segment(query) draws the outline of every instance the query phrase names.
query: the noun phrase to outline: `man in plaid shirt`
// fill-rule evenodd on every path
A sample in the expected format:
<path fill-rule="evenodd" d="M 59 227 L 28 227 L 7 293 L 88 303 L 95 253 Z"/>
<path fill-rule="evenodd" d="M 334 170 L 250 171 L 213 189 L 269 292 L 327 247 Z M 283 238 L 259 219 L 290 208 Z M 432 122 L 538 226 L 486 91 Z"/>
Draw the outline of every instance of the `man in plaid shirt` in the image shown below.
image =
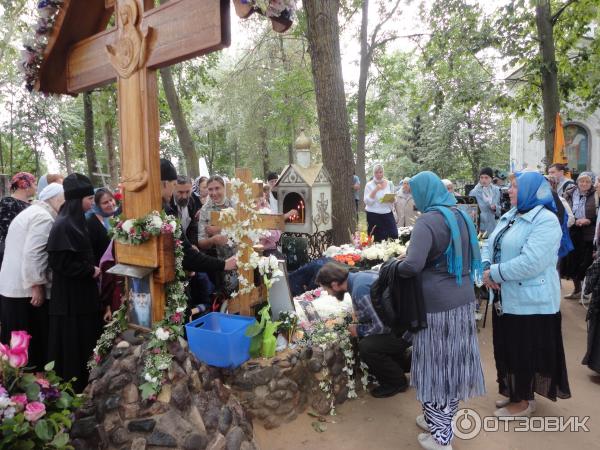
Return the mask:
<path fill-rule="evenodd" d="M 406 390 L 408 385 L 404 370 L 404 364 L 406 349 L 409 344 L 400 337 L 396 336 L 381 320 L 374 309 L 371 301 L 370 292 L 371 287 L 378 277 L 378 273 L 371 271 L 350 273 L 347 267 L 337 263 L 331 262 L 324 265 L 317 275 L 316 282 L 320 285 L 331 295 L 342 301 L 346 292 L 350 293 L 356 322 L 349 325 L 349 331 L 352 336 L 359 338 L 359 351 L 361 359 L 368 365 L 369 371 L 378 381 L 380 385 L 372 390 L 371 394 L 377 398 L 389 397 Z"/>

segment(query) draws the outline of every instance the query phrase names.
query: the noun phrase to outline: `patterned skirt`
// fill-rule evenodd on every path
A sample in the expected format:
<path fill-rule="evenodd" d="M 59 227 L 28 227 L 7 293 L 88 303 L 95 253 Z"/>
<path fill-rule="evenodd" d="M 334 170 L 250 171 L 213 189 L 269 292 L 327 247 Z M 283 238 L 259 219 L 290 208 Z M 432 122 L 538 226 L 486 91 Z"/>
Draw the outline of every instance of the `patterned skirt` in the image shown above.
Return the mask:
<path fill-rule="evenodd" d="M 417 398 L 420 402 L 433 402 L 443 406 L 454 400 L 465 400 L 485 394 L 485 386 L 480 357 L 475 318 L 475 303 L 470 303 L 447 311 L 435 313 L 427 313 L 427 328 L 416 333 L 413 339 L 413 346 L 410 384 L 416 388 Z"/>

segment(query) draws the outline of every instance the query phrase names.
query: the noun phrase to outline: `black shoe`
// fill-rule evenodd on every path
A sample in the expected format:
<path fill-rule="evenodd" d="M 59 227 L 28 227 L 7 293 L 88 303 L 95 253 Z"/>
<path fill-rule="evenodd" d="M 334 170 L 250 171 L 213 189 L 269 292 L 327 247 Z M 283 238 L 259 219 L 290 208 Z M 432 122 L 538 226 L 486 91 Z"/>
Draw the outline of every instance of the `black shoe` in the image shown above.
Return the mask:
<path fill-rule="evenodd" d="M 384 398 L 391 397 L 399 393 L 406 391 L 408 387 L 408 383 L 403 385 L 397 386 L 381 385 L 375 388 L 370 391 L 371 395 L 375 398 Z"/>

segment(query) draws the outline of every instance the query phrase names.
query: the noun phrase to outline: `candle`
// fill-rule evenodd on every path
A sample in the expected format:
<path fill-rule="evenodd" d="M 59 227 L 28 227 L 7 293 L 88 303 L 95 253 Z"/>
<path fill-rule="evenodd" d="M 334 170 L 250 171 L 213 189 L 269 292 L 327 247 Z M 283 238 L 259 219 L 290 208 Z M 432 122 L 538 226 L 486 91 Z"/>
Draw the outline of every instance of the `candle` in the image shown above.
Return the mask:
<path fill-rule="evenodd" d="M 300 222 L 303 223 L 304 223 L 304 205 L 302 201 L 300 203 Z"/>

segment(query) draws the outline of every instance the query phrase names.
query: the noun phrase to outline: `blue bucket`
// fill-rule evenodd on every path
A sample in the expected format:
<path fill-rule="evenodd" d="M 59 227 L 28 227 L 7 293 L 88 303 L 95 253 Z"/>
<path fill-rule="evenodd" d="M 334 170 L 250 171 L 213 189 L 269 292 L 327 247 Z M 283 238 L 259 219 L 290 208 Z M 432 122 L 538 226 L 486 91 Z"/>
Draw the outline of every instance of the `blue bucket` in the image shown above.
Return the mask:
<path fill-rule="evenodd" d="M 246 328 L 255 322 L 254 317 L 233 315 L 214 312 L 203 316 L 185 325 L 190 349 L 199 360 L 209 365 L 224 368 L 236 368 L 249 359 L 250 338 L 245 335 Z"/>

